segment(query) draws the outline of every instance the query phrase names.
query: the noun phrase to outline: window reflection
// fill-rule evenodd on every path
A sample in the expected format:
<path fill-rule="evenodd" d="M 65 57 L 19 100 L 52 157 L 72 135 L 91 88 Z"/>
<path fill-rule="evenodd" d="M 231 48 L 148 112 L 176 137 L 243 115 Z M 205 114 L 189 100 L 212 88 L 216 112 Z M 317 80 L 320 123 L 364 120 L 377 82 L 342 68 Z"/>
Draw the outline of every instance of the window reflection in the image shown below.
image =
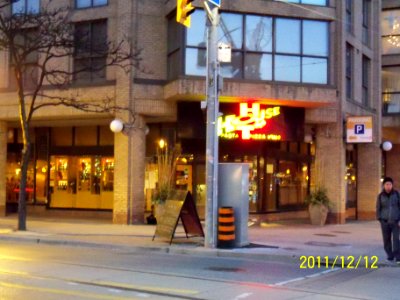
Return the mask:
<path fill-rule="evenodd" d="M 206 66 L 206 49 L 188 48 L 187 47 L 186 52 L 185 70 L 186 75 L 205 76 L 207 71 Z"/>
<path fill-rule="evenodd" d="M 300 54 L 300 24 L 301 24 L 299 20 L 288 19 L 276 18 L 276 52 L 287 53 Z"/>
<path fill-rule="evenodd" d="M 219 25 L 218 32 L 219 42 L 230 43 L 233 49 L 242 49 L 242 39 L 243 35 L 242 32 L 243 28 L 242 23 L 242 15 L 238 14 L 224 13 L 226 14 L 221 14 L 220 23 L 220 27 Z"/>
<path fill-rule="evenodd" d="M 259 51 L 272 52 L 272 18 L 268 17 L 252 16 L 246 16 L 246 49 L 255 51 Z"/>
<path fill-rule="evenodd" d="M 38 14 L 40 10 L 40 0 L 19 0 L 12 3 L 12 13 L 15 14 Z"/>
<path fill-rule="evenodd" d="M 232 59 L 231 63 L 227 63 L 221 64 L 221 73 L 224 78 L 241 78 L 242 76 L 242 67 L 241 69 L 242 61 L 242 54 L 238 52 L 233 52 L 232 55 Z"/>
<path fill-rule="evenodd" d="M 221 25 L 219 31 L 219 41 L 231 44 L 232 48 L 232 63 L 221 63 L 221 72 L 225 78 L 241 78 L 257 80 L 269 80 L 323 84 L 328 84 L 328 60 L 329 52 L 328 48 L 329 38 L 328 22 L 283 18 L 275 18 L 275 33 L 272 29 L 274 17 L 268 17 L 227 13 L 221 13 Z M 196 10 L 192 16 L 193 20 L 191 28 L 187 30 L 187 45 L 185 51 L 185 65 L 184 69 L 185 75 L 206 76 L 206 31 L 204 11 Z M 177 78 L 181 72 L 179 60 L 181 54 L 179 48 L 170 47 L 168 57 L 169 75 L 171 79 Z M 169 34 L 176 33 L 171 26 L 176 26 L 170 24 Z"/>
<path fill-rule="evenodd" d="M 382 70 L 382 83 L 384 111 L 386 113 L 400 113 L 400 67 L 384 67 Z"/>
<path fill-rule="evenodd" d="M 382 46 L 382 54 L 396 54 L 400 53 L 400 10 L 391 10 L 381 12 L 381 18 Z"/>
<path fill-rule="evenodd" d="M 300 57 L 296 56 L 276 55 L 275 58 L 275 80 L 280 81 L 286 81 L 299 82 L 300 80 Z"/>
<path fill-rule="evenodd" d="M 307 55 L 324 56 L 328 56 L 328 23 L 324 22 L 316 21 L 303 21 L 303 54 Z M 316 43 L 316 38 L 320 42 Z"/>
<path fill-rule="evenodd" d="M 205 24 L 206 20 L 205 13 L 202 9 L 198 11 L 196 10 L 194 14 L 191 15 L 191 22 L 193 26 L 187 29 L 186 34 L 187 45 L 190 46 L 201 46 L 199 45 L 205 46 L 205 45 L 207 38 L 207 30 Z M 194 25 L 195 23 L 196 25 L 195 27 Z"/>
<path fill-rule="evenodd" d="M 258 54 L 252 53 L 246 55 L 245 60 L 245 77 L 249 79 L 268 80 L 272 80 L 272 55 L 266 54 Z"/>
<path fill-rule="evenodd" d="M 79 8 L 83 8 L 95 6 L 102 6 L 107 5 L 108 1 L 106 0 L 76 0 L 76 7 Z"/>
<path fill-rule="evenodd" d="M 399 54 L 400 52 L 400 35 L 398 36 L 393 36 L 383 37 L 382 40 L 382 54 L 386 55 L 387 54 Z"/>
<path fill-rule="evenodd" d="M 302 62 L 302 81 L 304 82 L 313 83 L 317 83 L 326 84 L 327 82 L 327 68 L 328 70 L 327 62 L 328 64 L 327 59 L 313 58 L 311 58 L 303 57 Z"/>
<path fill-rule="evenodd" d="M 312 5 L 325 6 L 327 5 L 327 1 L 325 0 L 285 0 L 284 2 L 292 3 L 296 3 Z M 277 1 L 283 1 L 281 0 L 274 0 Z"/>
<path fill-rule="evenodd" d="M 322 6 L 326 6 L 327 4 L 327 0 L 301 0 L 301 3 L 304 4 L 315 5 Z"/>

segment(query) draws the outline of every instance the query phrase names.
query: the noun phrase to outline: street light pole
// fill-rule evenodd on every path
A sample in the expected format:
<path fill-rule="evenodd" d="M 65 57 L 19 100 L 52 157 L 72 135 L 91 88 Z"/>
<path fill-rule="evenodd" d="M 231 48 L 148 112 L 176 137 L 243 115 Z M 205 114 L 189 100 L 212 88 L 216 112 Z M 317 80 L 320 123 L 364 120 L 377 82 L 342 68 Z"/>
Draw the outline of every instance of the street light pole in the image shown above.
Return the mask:
<path fill-rule="evenodd" d="M 218 183 L 218 134 L 217 130 L 219 107 L 218 95 L 219 91 L 218 87 L 219 63 L 217 58 L 218 46 L 218 39 L 217 32 L 219 21 L 218 6 L 211 4 L 211 8 L 205 1 L 205 7 L 207 11 L 207 25 L 208 29 L 207 52 L 207 75 L 206 79 L 207 95 L 207 128 L 206 132 L 207 136 L 206 141 L 206 187 L 207 191 L 206 212 L 206 218 L 205 247 L 210 248 L 217 248 L 217 225 L 218 203 L 217 193 Z"/>

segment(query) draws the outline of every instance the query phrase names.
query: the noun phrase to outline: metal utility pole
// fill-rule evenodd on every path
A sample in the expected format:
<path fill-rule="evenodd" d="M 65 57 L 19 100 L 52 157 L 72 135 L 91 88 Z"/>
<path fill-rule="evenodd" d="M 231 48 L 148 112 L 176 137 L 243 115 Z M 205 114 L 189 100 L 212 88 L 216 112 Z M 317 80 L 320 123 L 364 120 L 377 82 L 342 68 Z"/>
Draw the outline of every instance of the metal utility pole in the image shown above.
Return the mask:
<path fill-rule="evenodd" d="M 218 53 L 218 31 L 219 17 L 217 4 L 221 1 L 209 1 L 213 4 L 208 5 L 207 0 L 204 3 L 207 13 L 208 41 L 207 39 L 207 75 L 206 79 L 207 93 L 207 103 L 206 158 L 206 188 L 207 190 L 205 234 L 205 247 L 210 248 L 217 248 L 217 229 L 218 199 L 217 195 L 218 181 L 218 134 L 217 130 L 219 107 L 218 92 L 219 94 L 218 83 L 219 70 Z"/>

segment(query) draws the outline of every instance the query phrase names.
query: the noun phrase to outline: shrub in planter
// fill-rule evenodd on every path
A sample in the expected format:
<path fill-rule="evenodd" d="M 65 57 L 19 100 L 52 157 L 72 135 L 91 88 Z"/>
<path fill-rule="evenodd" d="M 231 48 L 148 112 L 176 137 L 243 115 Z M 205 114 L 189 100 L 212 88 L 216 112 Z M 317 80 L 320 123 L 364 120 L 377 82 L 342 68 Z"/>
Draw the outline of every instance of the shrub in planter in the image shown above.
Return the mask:
<path fill-rule="evenodd" d="M 309 210 L 310 220 L 312 225 L 317 225 L 322 226 L 325 224 L 330 204 L 330 199 L 328 198 L 326 189 L 322 187 L 318 187 L 313 191 L 306 197 L 305 202 L 309 206 Z"/>

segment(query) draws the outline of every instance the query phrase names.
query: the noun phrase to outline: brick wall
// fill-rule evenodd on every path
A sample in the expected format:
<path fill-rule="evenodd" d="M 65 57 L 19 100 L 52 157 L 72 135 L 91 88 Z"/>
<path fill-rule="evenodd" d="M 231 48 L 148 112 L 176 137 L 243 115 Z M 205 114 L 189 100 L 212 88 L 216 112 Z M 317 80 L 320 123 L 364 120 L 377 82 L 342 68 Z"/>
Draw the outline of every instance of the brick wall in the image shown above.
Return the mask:
<path fill-rule="evenodd" d="M 380 180 L 381 174 L 381 150 L 378 144 L 358 144 L 358 151 L 357 194 L 357 207 L 358 219 L 365 220 L 375 219 L 375 210 L 376 198 L 381 189 L 381 184 Z"/>
<path fill-rule="evenodd" d="M 328 125 L 319 125 L 317 128 L 316 145 L 315 180 L 316 184 L 326 188 L 332 204 L 328 218 L 328 221 L 332 223 L 345 223 L 345 183 L 344 179 L 345 155 L 342 137 L 339 133 L 341 127 L 335 124 L 330 124 Z"/>

